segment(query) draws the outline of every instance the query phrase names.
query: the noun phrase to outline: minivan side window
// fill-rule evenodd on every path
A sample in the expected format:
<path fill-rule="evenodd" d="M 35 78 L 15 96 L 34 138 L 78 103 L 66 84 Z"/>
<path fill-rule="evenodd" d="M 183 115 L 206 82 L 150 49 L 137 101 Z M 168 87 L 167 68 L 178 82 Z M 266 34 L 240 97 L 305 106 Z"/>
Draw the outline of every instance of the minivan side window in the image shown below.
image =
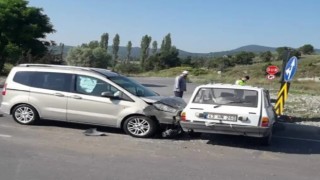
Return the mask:
<path fill-rule="evenodd" d="M 33 72 L 29 71 L 20 71 L 16 72 L 13 78 L 13 81 L 17 83 L 25 85 L 30 86 L 30 82 L 31 84 L 30 80 Z"/>
<path fill-rule="evenodd" d="M 76 80 L 76 82 L 75 91 L 82 94 L 96 96 L 100 97 L 102 92 L 110 92 L 122 99 L 132 101 L 129 97 L 113 86 L 106 82 L 96 78 L 82 75 L 77 75 Z"/>
<path fill-rule="evenodd" d="M 72 76 L 72 74 L 63 73 L 45 72 L 33 72 L 32 81 L 31 86 L 33 87 L 45 89 L 60 91 L 68 92 L 70 91 Z"/>
<path fill-rule="evenodd" d="M 13 78 L 14 82 L 33 87 L 38 88 L 53 90 L 69 92 L 70 91 L 70 87 L 72 76 L 71 74 L 62 73 L 44 72 L 24 71 L 19 71 L 17 72 L 16 72 Z"/>

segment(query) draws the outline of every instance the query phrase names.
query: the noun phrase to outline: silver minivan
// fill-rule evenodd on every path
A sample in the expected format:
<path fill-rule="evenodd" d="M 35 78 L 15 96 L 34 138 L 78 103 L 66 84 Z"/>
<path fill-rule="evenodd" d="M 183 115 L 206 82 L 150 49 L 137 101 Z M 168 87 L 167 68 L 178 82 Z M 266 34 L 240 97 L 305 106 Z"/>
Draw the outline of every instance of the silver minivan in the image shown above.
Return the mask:
<path fill-rule="evenodd" d="M 161 129 L 177 126 L 177 118 L 186 104 L 181 98 L 171 97 L 163 97 L 135 81 L 129 78 L 109 70 L 94 68 L 56 65 L 36 64 L 23 64 L 13 68 L 10 72 L 7 78 L 2 91 L 3 100 L 0 108 L 4 113 L 12 115 L 14 120 L 21 124 L 34 124 L 40 119 L 64 121 L 90 124 L 121 128 L 128 134 L 135 137 L 151 137 Z"/>

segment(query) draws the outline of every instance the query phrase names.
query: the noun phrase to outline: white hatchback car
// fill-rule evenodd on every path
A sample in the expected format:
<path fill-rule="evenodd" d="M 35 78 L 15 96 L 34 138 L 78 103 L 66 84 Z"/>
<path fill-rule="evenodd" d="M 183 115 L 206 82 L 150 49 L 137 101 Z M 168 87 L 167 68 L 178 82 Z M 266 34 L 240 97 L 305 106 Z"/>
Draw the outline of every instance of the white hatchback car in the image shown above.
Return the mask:
<path fill-rule="evenodd" d="M 248 136 L 261 138 L 261 143 L 268 146 L 271 142 L 272 132 L 272 128 L 276 118 L 275 112 L 270 100 L 269 92 L 263 88 L 248 86 L 244 86 L 229 84 L 208 84 L 198 86 L 194 91 L 189 102 L 181 114 L 181 119 L 180 124 L 184 131 L 191 132 L 227 134 Z"/>

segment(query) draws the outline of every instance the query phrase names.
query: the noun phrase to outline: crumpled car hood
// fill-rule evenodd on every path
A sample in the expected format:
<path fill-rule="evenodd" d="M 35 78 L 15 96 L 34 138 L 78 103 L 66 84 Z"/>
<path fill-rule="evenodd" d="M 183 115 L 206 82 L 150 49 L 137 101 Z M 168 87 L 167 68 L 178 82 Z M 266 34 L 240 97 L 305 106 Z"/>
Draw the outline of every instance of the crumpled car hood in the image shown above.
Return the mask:
<path fill-rule="evenodd" d="M 154 103 L 159 102 L 177 109 L 181 110 L 186 107 L 187 104 L 186 103 L 182 98 L 177 97 L 173 97 L 157 96 L 152 96 L 148 97 L 141 97 L 141 99 L 142 99 L 148 103 Z"/>

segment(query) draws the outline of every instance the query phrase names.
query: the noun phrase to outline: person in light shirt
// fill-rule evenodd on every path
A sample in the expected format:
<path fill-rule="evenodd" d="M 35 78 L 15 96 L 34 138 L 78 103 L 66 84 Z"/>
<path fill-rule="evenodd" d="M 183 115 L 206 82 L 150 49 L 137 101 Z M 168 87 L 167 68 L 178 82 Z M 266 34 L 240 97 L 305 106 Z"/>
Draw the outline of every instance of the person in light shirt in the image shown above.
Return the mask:
<path fill-rule="evenodd" d="M 246 76 L 242 77 L 243 78 L 237 80 L 235 83 L 237 85 L 241 85 L 242 86 L 246 85 L 246 82 L 251 78 L 249 76 Z"/>
<path fill-rule="evenodd" d="M 174 90 L 174 96 L 182 98 L 183 96 L 183 94 L 187 89 L 186 85 L 187 77 L 189 73 L 189 72 L 185 70 L 186 71 L 183 71 L 180 75 L 175 78 L 174 88 L 173 92 Z"/>

